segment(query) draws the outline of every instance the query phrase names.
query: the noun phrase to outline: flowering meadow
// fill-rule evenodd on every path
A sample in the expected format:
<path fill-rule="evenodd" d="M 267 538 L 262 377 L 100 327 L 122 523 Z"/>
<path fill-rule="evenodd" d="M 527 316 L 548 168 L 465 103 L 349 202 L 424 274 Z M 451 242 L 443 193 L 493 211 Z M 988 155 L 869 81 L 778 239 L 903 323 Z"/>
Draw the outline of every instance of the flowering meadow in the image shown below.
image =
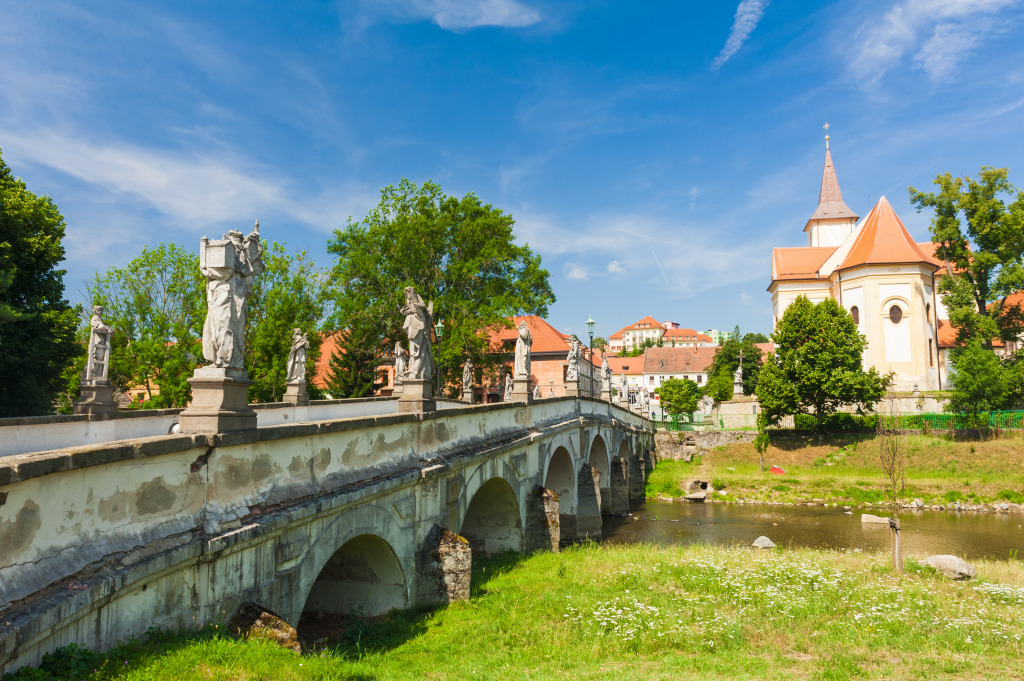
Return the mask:
<path fill-rule="evenodd" d="M 352 620 L 334 640 L 298 655 L 261 640 L 239 641 L 224 637 L 213 624 L 197 632 L 154 632 L 150 639 L 131 642 L 105 656 L 78 663 L 75 676 L 54 674 L 52 668 L 25 670 L 20 679 L 82 678 L 99 679 L 506 679 L 829 679 L 1024 679 L 1024 563 L 977 561 L 978 579 L 955 583 L 907 558 L 905 576 L 893 574 L 886 554 L 785 549 L 762 550 L 696 545 L 668 547 L 596 544 L 550 553 L 475 561 L 471 601 L 430 612 L 401 612 L 370 620 Z"/>

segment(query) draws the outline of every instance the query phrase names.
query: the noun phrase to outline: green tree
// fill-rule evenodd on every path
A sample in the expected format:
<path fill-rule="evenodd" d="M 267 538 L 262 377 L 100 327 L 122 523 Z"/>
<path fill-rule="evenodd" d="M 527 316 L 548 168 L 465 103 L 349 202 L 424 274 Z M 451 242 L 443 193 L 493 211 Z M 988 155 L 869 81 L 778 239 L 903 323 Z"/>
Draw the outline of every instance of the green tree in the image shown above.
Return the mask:
<path fill-rule="evenodd" d="M 187 382 L 198 363 L 202 362 L 202 331 L 206 313 L 205 281 L 199 269 L 198 255 L 176 244 L 161 244 L 154 248 L 146 247 L 124 267 L 112 267 L 96 275 L 87 286 L 92 303 L 104 307 L 104 320 L 113 330 L 109 378 L 122 393 L 136 386 L 144 386 L 152 397 L 133 406 L 148 408 L 184 407 L 191 401 L 191 387 Z"/>
<path fill-rule="evenodd" d="M 544 316 L 555 298 L 539 256 L 526 245 L 516 245 L 511 216 L 469 194 L 460 199 L 445 195 L 439 185 L 429 181 L 419 186 L 405 179 L 381 190 L 381 202 L 359 222 L 350 220 L 344 228 L 336 230 L 327 250 L 338 257 L 332 273 L 340 291 L 336 299 L 335 329 L 365 328 L 367 347 L 376 348 L 403 337 L 401 310 L 404 286 L 414 286 L 425 302 L 433 302 L 435 322 L 443 319 L 445 333 L 433 350 L 443 386 L 454 396 L 461 383 L 461 365 L 468 355 L 477 367 L 493 367 L 502 358 L 488 355 L 486 329 L 508 327 L 507 317 L 520 312 Z M 347 342 L 347 350 L 353 350 L 354 337 Z"/>
<path fill-rule="evenodd" d="M 62 240 L 65 234 L 65 222 L 58 208 L 48 196 L 39 197 L 28 190 L 24 182 L 16 178 L 0 156 L 0 417 L 52 414 L 65 385 L 64 372 L 85 349 L 75 341 L 80 311 L 71 307 L 64 297 L 64 270 L 57 267 L 66 258 Z"/>
<path fill-rule="evenodd" d="M 623 357 L 637 357 L 643 355 L 647 348 L 659 347 L 663 347 L 663 339 L 646 338 L 641 343 L 629 350 L 623 349 L 618 356 Z"/>
<path fill-rule="evenodd" d="M 1015 340 L 1024 330 L 1024 316 L 1019 305 L 1007 304 L 1008 295 L 1024 288 L 1024 192 L 1009 184 L 1009 169 L 983 166 L 977 179 L 967 176 L 954 178 L 948 171 L 934 180 L 939 192 L 922 192 L 909 187 L 910 199 L 917 209 L 932 208 L 934 212 L 930 227 L 936 256 L 946 262 L 946 269 L 938 285 L 952 325 L 957 330 L 956 345 L 963 347 L 972 339 L 991 349 L 994 339 Z M 1004 201 L 1004 196 L 1012 200 L 1008 206 Z"/>
<path fill-rule="evenodd" d="M 284 395 L 287 372 L 287 360 L 290 352 L 293 329 L 298 328 L 307 335 L 310 344 L 307 356 L 307 391 L 311 387 L 322 340 L 321 333 L 328 314 L 333 291 L 327 271 L 316 266 L 303 251 L 292 254 L 287 252 L 284 245 L 275 242 L 264 246 L 263 259 L 265 270 L 254 282 L 253 293 L 249 300 L 245 366 L 253 383 L 248 392 L 249 400 L 253 402 L 277 402 Z"/>
<path fill-rule="evenodd" d="M 666 381 L 655 391 L 660 397 L 660 405 L 667 414 L 674 415 L 684 413 L 694 413 L 697 409 L 697 404 L 701 394 L 701 389 L 695 382 L 689 379 L 671 379 Z"/>
<path fill-rule="evenodd" d="M 1003 408 L 1007 405 L 1011 391 L 1011 377 L 1017 373 L 1009 371 L 1005 368 L 999 357 L 977 339 L 971 339 L 963 346 L 959 346 L 951 350 L 952 369 L 948 381 L 951 394 L 946 406 L 946 411 L 966 413 L 972 425 L 978 423 L 980 413 Z"/>
<path fill-rule="evenodd" d="M 844 405 L 852 405 L 860 415 L 871 409 L 883 396 L 891 378 L 880 375 L 876 369 L 862 370 L 861 363 L 866 339 L 859 334 L 850 315 L 832 298 L 815 304 L 800 295 L 786 310 L 772 338 L 777 351 L 767 357 L 759 376 L 756 392 L 766 425 L 776 425 L 786 416 L 800 414 L 814 414 L 820 442 L 822 438 L 824 418 Z"/>
<path fill-rule="evenodd" d="M 733 385 L 732 376 L 726 372 L 721 372 L 717 374 L 709 374 L 709 380 L 703 392 L 717 402 L 722 402 L 730 400 L 733 395 Z"/>
<path fill-rule="evenodd" d="M 593 340 L 593 348 L 604 352 L 608 345 L 608 341 L 603 337 L 595 336 Z"/>
<path fill-rule="evenodd" d="M 759 332 L 749 332 L 744 335 L 742 339 L 744 343 L 767 343 L 771 341 L 768 336 Z"/>
<path fill-rule="evenodd" d="M 366 337 L 369 332 L 365 327 L 354 326 L 338 334 L 338 350 L 330 357 L 326 379 L 328 392 L 334 399 L 371 397 L 384 384 L 380 381 L 379 360 L 386 353 L 386 348 L 379 344 L 374 345 L 373 338 Z"/>
<path fill-rule="evenodd" d="M 718 347 L 708 372 L 710 385 L 713 379 L 717 379 L 719 384 L 728 383 L 729 391 L 727 399 L 732 396 L 732 388 L 733 376 L 740 364 L 740 352 L 743 357 L 743 371 L 742 375 L 745 395 L 753 394 L 756 388 L 762 360 L 762 352 L 750 334 L 741 338 L 737 329 L 736 333 Z"/>

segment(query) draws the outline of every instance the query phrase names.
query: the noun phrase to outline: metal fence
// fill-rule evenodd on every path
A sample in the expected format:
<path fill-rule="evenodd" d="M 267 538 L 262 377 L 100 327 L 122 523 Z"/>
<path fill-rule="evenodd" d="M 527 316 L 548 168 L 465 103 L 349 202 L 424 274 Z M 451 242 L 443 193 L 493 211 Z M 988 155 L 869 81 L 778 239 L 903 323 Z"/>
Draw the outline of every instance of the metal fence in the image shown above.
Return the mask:
<path fill-rule="evenodd" d="M 905 412 L 878 414 L 861 417 L 841 413 L 830 418 L 834 423 L 826 423 L 826 430 L 875 430 L 878 418 L 884 418 L 888 424 L 900 430 L 991 430 L 1024 429 L 1024 410 L 967 413 L 922 412 Z M 698 412 L 690 414 L 668 415 L 654 415 L 655 428 L 671 431 L 723 430 L 756 429 L 756 414 L 705 414 Z M 814 418 L 802 416 L 797 419 L 790 416 L 771 429 L 785 430 L 808 425 L 799 421 Z"/>

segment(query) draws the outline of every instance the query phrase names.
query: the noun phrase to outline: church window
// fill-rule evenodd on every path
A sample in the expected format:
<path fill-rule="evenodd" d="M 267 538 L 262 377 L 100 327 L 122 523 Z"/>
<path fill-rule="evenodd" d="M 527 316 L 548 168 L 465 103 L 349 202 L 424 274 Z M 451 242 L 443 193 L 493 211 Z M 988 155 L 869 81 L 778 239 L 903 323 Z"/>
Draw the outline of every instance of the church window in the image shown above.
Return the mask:
<path fill-rule="evenodd" d="M 926 303 L 926 320 L 929 325 L 932 321 L 931 316 L 931 307 L 930 303 Z"/>
<path fill-rule="evenodd" d="M 901 308 L 897 305 L 892 305 L 889 310 L 889 319 L 894 325 L 899 324 L 902 319 L 903 313 Z"/>
<path fill-rule="evenodd" d="M 856 325 L 859 325 L 859 308 L 856 306 L 852 306 L 850 309 L 850 313 L 853 320 Z"/>

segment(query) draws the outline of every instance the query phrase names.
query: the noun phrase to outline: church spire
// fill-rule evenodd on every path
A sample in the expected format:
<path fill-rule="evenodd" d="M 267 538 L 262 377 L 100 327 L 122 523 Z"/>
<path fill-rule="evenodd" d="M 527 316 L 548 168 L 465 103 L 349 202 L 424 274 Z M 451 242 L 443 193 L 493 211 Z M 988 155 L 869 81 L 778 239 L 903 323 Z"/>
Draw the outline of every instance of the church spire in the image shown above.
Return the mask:
<path fill-rule="evenodd" d="M 834 167 L 829 148 L 829 136 L 826 135 L 826 154 L 817 209 L 809 220 L 823 220 L 841 218 L 845 220 L 851 218 L 855 220 L 859 217 L 854 211 L 847 206 L 843 200 L 841 191 Z"/>

